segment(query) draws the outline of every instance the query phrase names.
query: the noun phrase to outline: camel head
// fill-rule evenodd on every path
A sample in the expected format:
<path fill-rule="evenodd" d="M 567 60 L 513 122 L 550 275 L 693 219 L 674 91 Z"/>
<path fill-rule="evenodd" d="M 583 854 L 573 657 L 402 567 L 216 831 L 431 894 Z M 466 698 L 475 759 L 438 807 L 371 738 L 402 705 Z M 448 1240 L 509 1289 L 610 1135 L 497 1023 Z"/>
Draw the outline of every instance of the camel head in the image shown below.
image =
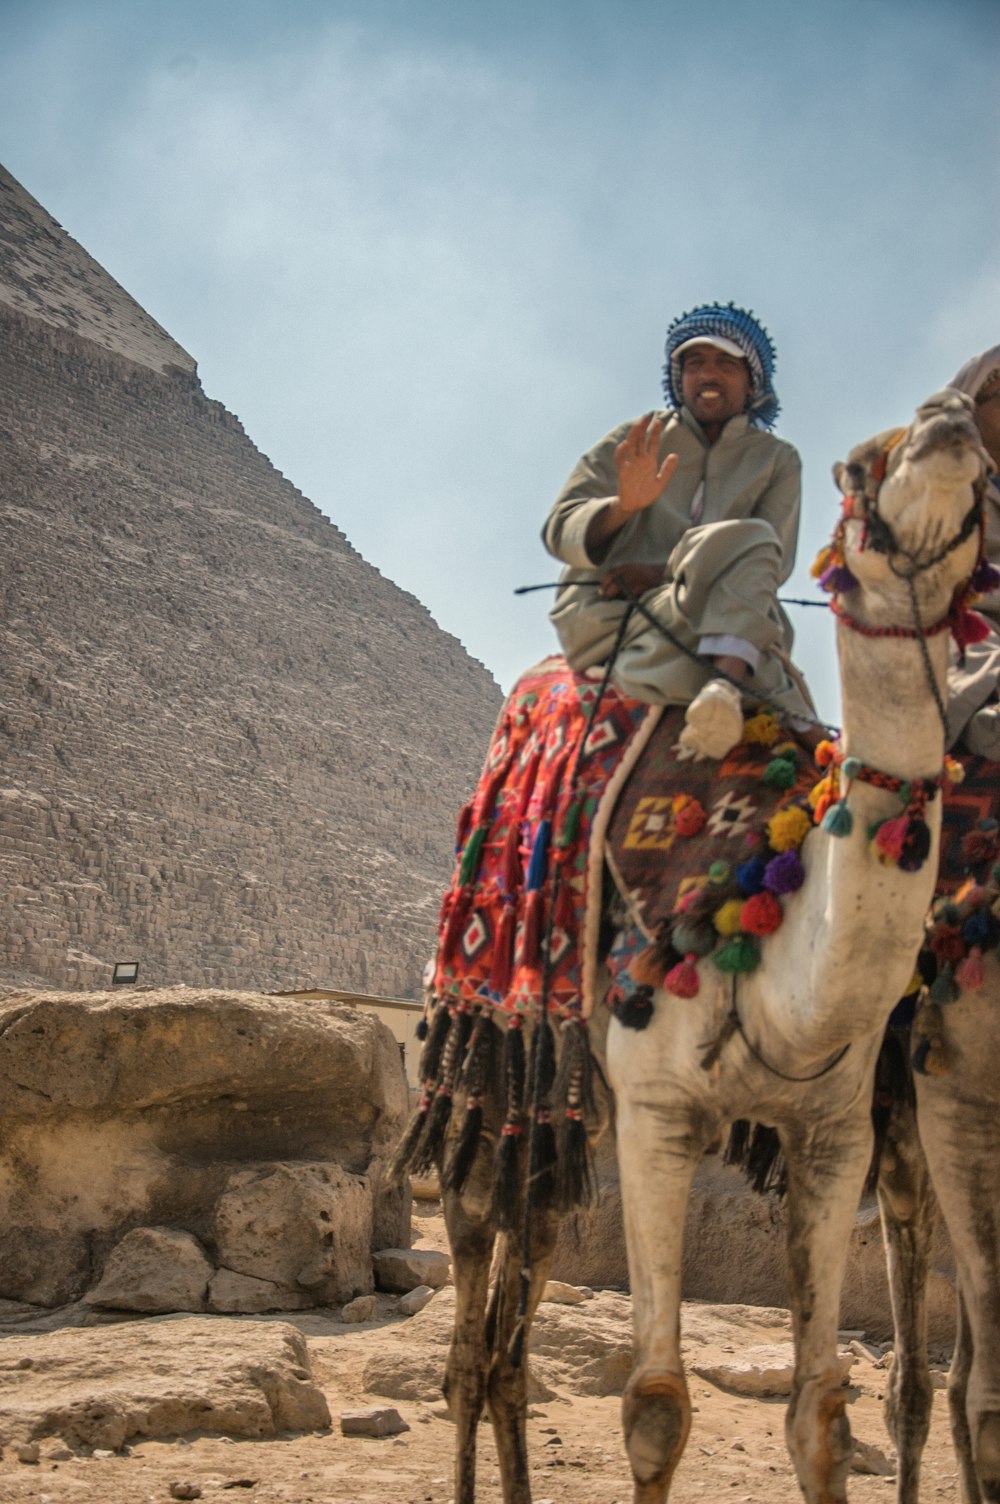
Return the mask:
<path fill-rule="evenodd" d="M 833 545 L 840 567 L 822 582 L 837 595 L 859 583 L 868 605 L 853 595 L 851 609 L 868 618 L 872 594 L 897 612 L 916 587 L 925 624 L 947 612 L 955 591 L 973 572 L 980 552 L 982 497 L 991 463 L 975 422 L 973 402 L 964 394 L 948 388 L 923 402 L 909 428 L 885 432 L 855 447 L 845 462 L 834 465 L 834 477 L 844 496 L 843 517 Z"/>

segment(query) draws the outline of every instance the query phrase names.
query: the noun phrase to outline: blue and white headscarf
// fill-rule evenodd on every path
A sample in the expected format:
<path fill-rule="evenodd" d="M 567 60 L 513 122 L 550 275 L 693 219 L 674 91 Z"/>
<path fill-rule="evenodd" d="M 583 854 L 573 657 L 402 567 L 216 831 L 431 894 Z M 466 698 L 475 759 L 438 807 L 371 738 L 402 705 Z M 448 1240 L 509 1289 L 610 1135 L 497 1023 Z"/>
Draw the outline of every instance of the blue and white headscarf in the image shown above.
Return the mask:
<path fill-rule="evenodd" d="M 727 305 L 705 304 L 683 314 L 669 326 L 666 339 L 663 391 L 668 405 L 676 410 L 682 406 L 681 358 L 676 353 L 681 346 L 696 338 L 723 338 L 734 342 L 742 351 L 749 367 L 751 380 L 751 396 L 747 411 L 750 421 L 758 427 L 771 429 L 780 410 L 780 404 L 773 386 L 773 375 L 776 358 L 775 348 L 767 331 L 750 312 L 731 303 Z"/>

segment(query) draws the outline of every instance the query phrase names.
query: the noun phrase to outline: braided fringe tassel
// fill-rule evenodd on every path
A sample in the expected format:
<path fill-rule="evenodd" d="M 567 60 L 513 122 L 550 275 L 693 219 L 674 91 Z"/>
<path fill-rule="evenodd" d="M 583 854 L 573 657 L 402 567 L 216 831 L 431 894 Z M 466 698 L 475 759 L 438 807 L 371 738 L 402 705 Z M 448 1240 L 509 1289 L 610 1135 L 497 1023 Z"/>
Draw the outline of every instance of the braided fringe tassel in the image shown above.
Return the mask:
<path fill-rule="evenodd" d="M 562 1106 L 562 1118 L 558 1133 L 555 1199 L 557 1208 L 562 1214 L 592 1204 L 596 1196 L 596 1179 L 586 1123 L 595 1116 L 592 1064 L 586 1023 L 572 1017 L 562 1024 L 563 1047 L 553 1090 L 553 1101 Z"/>
<path fill-rule="evenodd" d="M 428 1116 L 426 1128 L 411 1162 L 412 1174 L 425 1175 L 439 1168 L 446 1134 L 452 1111 L 455 1081 L 471 1028 L 470 1014 L 465 1008 L 454 1014 L 447 1036 L 442 1056 L 438 1084 Z"/>
<path fill-rule="evenodd" d="M 445 1004 L 437 1002 L 433 1014 L 433 1020 L 424 1043 L 419 1067 L 423 1088 L 420 1101 L 388 1165 L 387 1177 L 389 1184 L 398 1185 L 411 1169 L 426 1128 L 433 1100 L 446 1039 L 453 1023 Z"/>
<path fill-rule="evenodd" d="M 552 1119 L 551 1098 L 556 1071 L 555 1038 L 551 1021 L 546 1010 L 536 1023 L 532 1039 L 527 1098 L 532 1107 L 532 1118 L 529 1139 L 529 1182 L 527 1188 L 527 1210 L 529 1214 L 536 1209 L 549 1209 L 554 1204 L 556 1180 L 556 1134 Z"/>
<path fill-rule="evenodd" d="M 499 1229 L 510 1234 L 518 1228 L 518 1209 L 523 1171 L 522 1135 L 523 1129 L 525 1074 L 525 1052 L 522 1020 L 517 1014 L 509 1020 L 504 1036 L 501 1067 L 505 1116 L 497 1153 L 491 1218 Z"/>
<path fill-rule="evenodd" d="M 466 1094 L 465 1110 L 459 1137 L 444 1167 L 441 1179 L 442 1189 L 458 1193 L 462 1192 L 473 1167 L 481 1142 L 483 1119 L 483 1101 L 487 1083 L 492 1075 L 497 1038 L 497 1031 L 486 1008 L 477 1013 L 457 1084 Z"/>

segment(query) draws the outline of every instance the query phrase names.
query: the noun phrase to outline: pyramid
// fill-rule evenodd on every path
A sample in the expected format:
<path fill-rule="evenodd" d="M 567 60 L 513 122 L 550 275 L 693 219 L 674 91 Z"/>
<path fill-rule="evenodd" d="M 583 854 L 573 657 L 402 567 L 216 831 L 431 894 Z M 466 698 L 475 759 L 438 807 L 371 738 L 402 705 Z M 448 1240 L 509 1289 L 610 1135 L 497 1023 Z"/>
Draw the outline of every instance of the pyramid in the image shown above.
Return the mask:
<path fill-rule="evenodd" d="M 115 961 L 139 961 L 141 982 L 275 989 L 323 987 L 401 997 L 416 997 L 452 861 L 456 812 L 474 785 L 502 697 L 494 680 L 412 597 L 385 579 L 255 447 L 235 416 L 203 392 L 194 360 L 5 172 L 0 168 L 0 531 L 4 558 L 0 620 L 0 983 L 106 987 Z"/>

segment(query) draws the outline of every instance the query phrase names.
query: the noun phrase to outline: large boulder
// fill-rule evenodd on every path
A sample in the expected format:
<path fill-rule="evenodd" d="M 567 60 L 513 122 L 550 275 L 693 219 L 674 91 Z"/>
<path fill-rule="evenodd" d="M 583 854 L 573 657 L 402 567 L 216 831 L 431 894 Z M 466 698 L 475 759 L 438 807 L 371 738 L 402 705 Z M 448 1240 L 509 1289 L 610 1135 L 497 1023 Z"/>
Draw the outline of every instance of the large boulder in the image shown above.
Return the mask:
<path fill-rule="evenodd" d="M 282 1322 L 230 1322 L 223 1337 L 213 1320 L 191 1318 L 131 1323 L 100 1329 L 72 1330 L 29 1336 L 9 1335 L 4 1338 L 5 1380 L 0 1398 L 0 1445 L 57 1436 L 73 1448 L 121 1449 L 131 1438 L 171 1437 L 197 1432 L 258 1439 L 280 1432 L 325 1430 L 331 1420 L 326 1399 L 313 1380 L 306 1341 L 297 1330 Z"/>
<path fill-rule="evenodd" d="M 134 1304 L 136 1280 L 155 1290 L 155 1237 L 144 1237 L 140 1274 L 125 1275 L 136 1249 L 118 1247 L 136 1230 L 184 1233 L 205 1251 L 209 1278 L 219 1269 L 258 1283 L 214 1280 L 209 1308 L 222 1311 L 228 1289 L 236 1310 L 296 1308 L 305 1303 L 335 1303 L 372 1288 L 371 1252 L 409 1243 L 409 1194 L 386 1188 L 382 1169 L 407 1113 L 407 1090 L 397 1043 L 377 1017 L 344 1004 L 246 993 L 171 989 L 87 994 L 19 992 L 0 998 L 0 1297 L 54 1307 L 79 1298 L 101 1281 L 112 1249 L 120 1248 L 103 1284 L 101 1304 L 125 1278 L 125 1309 L 163 1309 Z"/>

